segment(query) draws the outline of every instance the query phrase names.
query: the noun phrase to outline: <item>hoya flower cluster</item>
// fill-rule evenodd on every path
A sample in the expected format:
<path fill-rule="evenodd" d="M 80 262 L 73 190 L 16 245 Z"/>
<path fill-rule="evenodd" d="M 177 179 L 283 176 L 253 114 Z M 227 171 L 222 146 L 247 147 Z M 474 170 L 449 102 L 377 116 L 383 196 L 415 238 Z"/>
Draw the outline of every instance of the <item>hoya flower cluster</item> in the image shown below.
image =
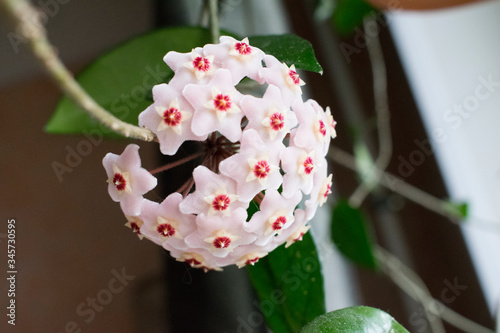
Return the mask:
<path fill-rule="evenodd" d="M 176 192 L 169 195 L 160 204 L 146 199 L 142 196 L 157 185 L 156 177 L 141 167 L 137 145 L 130 144 L 121 155 L 107 154 L 103 161 L 108 177 L 110 195 L 114 201 L 119 201 L 128 221 L 127 225 L 141 237 L 145 237 L 166 249 L 176 259 L 206 271 L 233 264 L 239 267 L 254 263 L 281 244 L 290 245 L 301 238 L 309 229 L 308 222 L 331 191 L 332 176 L 327 174 L 326 155 L 331 138 L 335 137 L 335 123 L 329 109 L 324 110 L 313 100 L 303 101 L 301 87 L 304 83 L 297 73 L 294 66 L 290 67 L 249 44 L 248 39 L 238 41 L 230 37 L 220 37 L 220 44 L 208 44 L 189 53 L 169 52 L 163 59 L 175 74 L 168 84 L 160 84 L 153 88 L 154 103 L 139 115 L 139 125 L 147 128 L 156 133 L 162 154 L 174 155 L 185 140 L 203 141 L 203 151 L 196 155 L 203 162 L 192 171 L 192 177 Z M 240 82 L 253 83 L 262 90 L 261 94 L 247 95 L 240 92 Z"/>

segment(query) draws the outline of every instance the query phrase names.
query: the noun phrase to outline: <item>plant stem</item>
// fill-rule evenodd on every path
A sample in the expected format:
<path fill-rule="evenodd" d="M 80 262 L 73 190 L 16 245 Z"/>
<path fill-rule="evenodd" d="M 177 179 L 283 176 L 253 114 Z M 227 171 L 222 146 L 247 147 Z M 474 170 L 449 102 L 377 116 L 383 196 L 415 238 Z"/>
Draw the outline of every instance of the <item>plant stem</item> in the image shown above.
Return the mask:
<path fill-rule="evenodd" d="M 177 166 L 181 165 L 194 159 L 202 155 L 203 154 L 202 152 L 198 152 L 188 156 L 184 158 L 167 164 L 158 168 L 148 171 L 152 174 L 154 174 L 171 169 Z"/>
<path fill-rule="evenodd" d="M 388 172 L 378 169 L 374 170 L 381 175 L 377 180 L 379 184 L 396 193 L 422 206 L 443 216 L 450 218 L 452 221 L 457 222 L 462 216 L 460 212 L 449 208 L 449 203 L 431 195 L 424 191 L 407 183 L 398 177 Z M 328 158 L 339 164 L 352 170 L 357 172 L 357 169 L 354 157 L 348 153 L 332 146 L 328 155 Z"/>
<path fill-rule="evenodd" d="M 61 90 L 67 94 L 88 113 L 97 120 L 116 132 L 130 138 L 134 138 L 149 141 L 156 139 L 155 134 L 148 130 L 125 122 L 119 119 L 103 108 L 81 87 L 57 55 L 57 53 L 48 40 L 45 29 L 41 22 L 41 13 L 36 9 L 26 0 L 2 0 L 0 6 L 4 7 L 6 12 L 14 22 L 16 28 L 28 42 L 29 46 L 34 54 L 55 81 Z"/>
<path fill-rule="evenodd" d="M 397 285 L 406 293 L 411 297 L 422 304 L 426 312 L 442 319 L 463 331 L 469 333 L 493 333 L 493 330 L 488 329 L 461 315 L 453 310 L 447 307 L 441 302 L 433 298 L 424 283 L 417 274 L 408 267 L 394 255 L 377 245 L 374 249 L 375 256 L 380 263 L 385 274 L 387 274 L 393 281 Z"/>
<path fill-rule="evenodd" d="M 209 0 L 209 10 L 210 16 L 209 14 L 210 22 L 209 20 L 212 42 L 214 43 L 218 43 L 219 41 L 220 32 L 218 16 L 218 0 Z"/>
<path fill-rule="evenodd" d="M 349 199 L 349 203 L 354 207 L 360 206 L 373 187 L 373 181 L 377 182 L 382 175 L 378 170 L 385 170 L 390 162 L 392 155 L 392 143 L 390 123 L 390 115 L 388 103 L 387 80 L 386 68 L 377 30 L 377 33 L 367 43 L 367 47 L 372 68 L 373 82 L 374 104 L 376 115 L 379 146 L 379 150 L 377 158 L 371 170 L 365 174 L 361 175 L 363 178 L 361 183 Z M 374 22 L 375 17 L 365 17 L 364 22 L 365 35 L 368 29 L 367 27 L 370 22 Z"/>

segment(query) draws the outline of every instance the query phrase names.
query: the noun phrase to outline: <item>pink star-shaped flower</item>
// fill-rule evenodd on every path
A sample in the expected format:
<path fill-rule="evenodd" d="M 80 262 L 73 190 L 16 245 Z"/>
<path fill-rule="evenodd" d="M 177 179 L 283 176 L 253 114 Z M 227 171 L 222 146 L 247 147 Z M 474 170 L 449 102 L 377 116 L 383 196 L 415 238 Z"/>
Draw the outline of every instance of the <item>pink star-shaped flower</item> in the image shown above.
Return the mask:
<path fill-rule="evenodd" d="M 187 53 L 181 53 L 173 51 L 168 52 L 163 59 L 168 66 L 177 74 L 183 72 L 192 74 L 190 75 L 198 80 L 203 79 L 212 75 L 218 67 L 214 63 L 214 55 L 205 53 L 202 48 L 198 47 Z"/>
<path fill-rule="evenodd" d="M 225 175 L 235 180 L 237 184 L 237 193 L 242 201 L 249 201 L 260 192 L 265 189 L 276 189 L 282 184 L 282 177 L 279 171 L 279 154 L 285 147 L 281 142 L 277 141 L 270 144 L 265 144 L 261 139 L 256 131 L 252 129 L 249 129 L 244 131 L 241 141 L 240 152 L 225 159 L 219 165 L 220 172 Z"/>
<path fill-rule="evenodd" d="M 162 246 L 168 250 L 176 249 L 179 250 L 184 250 L 188 249 L 184 242 L 184 237 L 193 232 L 196 227 L 195 222 L 195 216 L 181 213 L 179 209 L 179 204 L 183 199 L 181 194 L 174 192 L 165 198 L 161 204 L 147 200 L 143 203 L 140 216 L 144 223 L 141 228 L 141 233 L 155 243 Z"/>
<path fill-rule="evenodd" d="M 204 47 L 205 53 L 215 55 L 215 61 L 220 68 L 224 68 L 231 71 L 233 79 L 233 84 L 236 85 L 240 80 L 246 76 L 255 80 L 262 84 L 262 82 L 258 74 L 260 69 L 262 69 L 262 61 L 264 54 L 261 50 L 249 44 L 248 38 L 244 38 L 241 42 L 229 36 L 220 36 L 220 44 L 209 44 Z"/>
<path fill-rule="evenodd" d="M 225 257 L 238 246 L 252 243 L 256 238 L 256 236 L 243 230 L 246 223 L 247 214 L 244 208 L 239 208 L 234 210 L 231 216 L 213 216 L 209 217 L 204 214 L 199 214 L 196 219 L 198 229 L 186 237 L 185 241 L 188 246 L 192 248 L 199 248 L 207 250 L 215 257 Z"/>
<path fill-rule="evenodd" d="M 303 80 L 301 80 L 296 70 L 294 65 L 289 67 L 284 63 L 279 62 L 274 56 L 266 55 L 263 60 L 267 66 L 261 70 L 259 74 L 267 83 L 272 84 L 280 88 L 283 100 L 287 106 L 291 106 L 297 99 L 301 99 L 302 91 L 301 87 L 305 84 Z"/>
<path fill-rule="evenodd" d="M 198 136 L 193 133 L 191 129 L 191 121 L 193 110 L 191 106 L 177 91 L 167 84 L 161 84 L 153 87 L 153 95 L 154 103 L 139 115 L 139 126 L 145 127 L 149 129 L 157 135 L 160 145 L 160 149 L 163 154 L 170 155 L 174 155 L 183 142 L 189 140 L 204 141 L 208 136 Z"/>
<path fill-rule="evenodd" d="M 238 267 L 239 268 L 249 265 L 253 266 L 260 259 L 267 255 L 269 253 L 263 252 L 250 252 L 246 251 L 244 255 L 238 259 L 237 259 L 235 263 Z"/>
<path fill-rule="evenodd" d="M 330 142 L 330 127 L 324 111 L 314 100 L 309 100 L 303 103 L 297 101 L 292 107 L 299 122 L 299 126 L 291 132 L 292 141 L 295 146 L 310 150 L 314 150 L 324 156 L 325 156 L 328 150 Z"/>
<path fill-rule="evenodd" d="M 136 233 L 140 240 L 147 236 L 141 233 L 141 228 L 144 223 L 142 219 L 140 217 L 136 216 L 129 216 L 125 215 L 127 221 L 128 222 L 124 225 L 129 228 L 135 233 Z"/>
<path fill-rule="evenodd" d="M 330 107 L 326 107 L 325 113 L 326 117 L 327 125 L 329 126 L 331 138 L 333 139 L 337 136 L 336 131 L 336 125 L 337 123 L 332 116 Z"/>
<path fill-rule="evenodd" d="M 224 69 L 217 70 L 209 84 L 203 85 L 189 84 L 183 89 L 183 94 L 190 103 L 194 107 L 195 111 L 192 122 L 192 130 L 196 135 L 203 136 L 218 131 L 230 141 L 235 142 L 239 140 L 241 136 L 241 120 L 243 116 L 239 106 L 239 102 L 242 96 L 233 86 L 231 74 L 228 70 Z"/>
<path fill-rule="evenodd" d="M 293 226 L 289 228 L 281 235 L 276 238 L 275 241 L 282 243 L 285 236 L 286 238 L 286 242 L 285 247 L 287 248 L 294 243 L 302 240 L 303 236 L 307 233 L 310 228 L 310 226 L 306 224 L 308 220 L 305 211 L 301 209 L 297 209 L 295 212 L 295 220 Z"/>
<path fill-rule="evenodd" d="M 332 192 L 331 188 L 332 184 L 332 173 L 327 177 L 327 162 L 320 162 L 318 168 L 317 172 L 313 175 L 313 185 L 309 199 L 305 200 L 306 211 L 306 215 L 307 219 L 312 219 L 316 212 L 317 208 L 322 206 L 326 201 L 328 197 Z"/>
<path fill-rule="evenodd" d="M 279 88 L 273 85 L 269 85 L 263 97 L 259 98 L 249 95 L 244 96 L 240 102 L 241 108 L 249 121 L 246 129 L 255 129 L 264 142 L 277 140 L 282 141 L 292 128 L 297 125 L 297 120 L 293 112 L 286 106 L 281 97 L 281 92 Z"/>
<path fill-rule="evenodd" d="M 103 165 L 106 171 L 108 178 L 108 191 L 112 199 L 116 202 L 120 202 L 121 208 L 125 215 L 132 216 L 136 216 L 140 214 L 141 207 L 144 201 L 143 195 L 157 186 L 157 179 L 146 170 L 141 167 L 141 161 L 138 152 L 139 146 L 135 144 L 129 144 L 121 155 L 109 153 L 103 158 Z"/>
<path fill-rule="evenodd" d="M 275 235 L 279 234 L 293 223 L 294 219 L 293 213 L 296 207 L 302 199 L 302 195 L 300 191 L 297 191 L 291 198 L 286 198 L 281 195 L 275 190 L 267 190 L 263 199 L 260 205 L 260 210 L 253 215 L 249 222 L 245 225 L 245 229 L 249 232 L 256 234 L 258 237 L 254 244 L 261 246 L 265 246 Z"/>
<path fill-rule="evenodd" d="M 302 240 L 304 235 L 307 233 L 311 226 L 303 224 L 298 228 L 297 228 L 294 233 L 289 236 L 286 242 L 285 247 L 287 248 L 297 241 L 301 241 Z"/>
<path fill-rule="evenodd" d="M 240 201 L 238 195 L 236 195 L 236 183 L 232 179 L 225 176 L 214 173 L 204 166 L 199 166 L 194 169 L 193 174 L 196 190 L 185 198 L 179 205 L 180 211 L 185 214 L 198 214 L 203 213 L 209 216 L 216 215 L 221 215 L 230 216 L 233 210 L 241 207 L 246 209 L 248 206 L 248 202 Z"/>
<path fill-rule="evenodd" d="M 318 170 L 318 166 L 324 162 L 324 158 L 318 158 L 314 151 L 308 152 L 302 149 L 295 147 L 288 147 L 281 153 L 281 164 L 285 174 L 283 177 L 283 196 L 288 198 L 293 195 L 296 191 L 301 190 L 304 194 L 308 194 L 311 192 L 313 185 L 313 175 Z"/>
<path fill-rule="evenodd" d="M 168 84 L 177 91 L 182 92 L 182 90 L 186 85 L 191 83 L 206 84 L 211 79 L 215 72 L 219 67 L 215 64 L 214 56 L 204 52 L 202 48 L 199 47 L 194 49 L 189 53 L 181 53 L 172 51 L 167 53 L 164 60 L 174 72 L 174 75 Z"/>
<path fill-rule="evenodd" d="M 234 248 L 226 257 L 222 258 L 217 258 L 216 263 L 221 266 L 225 266 L 230 265 L 237 264 L 240 268 L 246 265 L 253 265 L 261 258 L 262 258 L 281 244 L 276 244 L 271 241 L 267 244 L 263 246 L 261 245 L 257 245 L 255 241 L 251 243 L 244 245 L 240 245 Z"/>
<path fill-rule="evenodd" d="M 199 268 L 206 272 L 211 270 L 218 271 L 222 271 L 222 268 L 218 267 L 219 266 L 216 262 L 215 257 L 205 250 L 199 249 L 194 249 L 194 252 L 177 252 L 176 250 L 174 257 L 177 261 L 184 262 L 188 264 L 194 268 Z"/>

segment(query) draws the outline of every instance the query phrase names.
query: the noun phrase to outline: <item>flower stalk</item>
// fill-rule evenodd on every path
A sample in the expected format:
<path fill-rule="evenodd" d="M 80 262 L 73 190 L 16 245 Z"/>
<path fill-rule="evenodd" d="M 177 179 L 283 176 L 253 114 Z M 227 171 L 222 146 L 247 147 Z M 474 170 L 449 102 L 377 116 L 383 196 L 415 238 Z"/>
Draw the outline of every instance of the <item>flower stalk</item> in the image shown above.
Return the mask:
<path fill-rule="evenodd" d="M 213 43 L 218 43 L 220 34 L 219 22 L 218 17 L 218 0 L 209 0 L 209 23 L 210 27 L 211 37 Z"/>
<path fill-rule="evenodd" d="M 47 38 L 47 34 L 41 19 L 43 14 L 35 9 L 27 0 L 5 0 L 0 2 L 6 12 L 13 21 L 16 28 L 28 42 L 30 49 L 62 91 L 63 91 L 89 114 L 101 123 L 108 127 L 115 132 L 129 138 L 139 139 L 145 141 L 152 141 L 156 139 L 155 134 L 149 130 L 127 123 L 119 119 L 103 108 L 82 88 L 74 78 L 72 73 L 68 70 L 58 56 L 56 51 Z"/>

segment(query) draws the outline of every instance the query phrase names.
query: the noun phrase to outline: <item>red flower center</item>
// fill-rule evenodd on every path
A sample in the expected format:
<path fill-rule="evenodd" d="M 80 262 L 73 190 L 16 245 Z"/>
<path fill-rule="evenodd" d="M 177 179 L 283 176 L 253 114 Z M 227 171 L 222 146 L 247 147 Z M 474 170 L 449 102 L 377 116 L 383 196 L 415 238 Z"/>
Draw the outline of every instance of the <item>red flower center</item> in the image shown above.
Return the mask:
<path fill-rule="evenodd" d="M 130 226 L 133 232 L 140 235 L 141 234 L 139 225 L 137 223 L 133 222 L 132 223 L 131 221 Z"/>
<path fill-rule="evenodd" d="M 212 202 L 212 206 L 215 210 L 219 211 L 223 211 L 227 209 L 230 203 L 231 202 L 229 197 L 227 195 L 223 194 L 220 194 L 216 196 Z"/>
<path fill-rule="evenodd" d="M 268 175 L 270 171 L 270 167 L 266 160 L 261 160 L 256 163 L 254 167 L 253 172 L 256 177 L 260 179 L 264 178 Z"/>
<path fill-rule="evenodd" d="M 285 216 L 280 216 L 274 221 L 272 225 L 272 229 L 276 231 L 279 230 L 281 230 L 283 226 L 287 221 Z"/>
<path fill-rule="evenodd" d="M 331 195 L 331 185 L 329 184 L 327 184 L 325 192 L 323 193 L 323 197 L 326 198 L 330 193 Z"/>
<path fill-rule="evenodd" d="M 221 94 L 217 94 L 213 101 L 216 109 L 216 110 L 221 111 L 226 111 L 231 108 L 231 103 L 232 105 L 231 98 L 227 95 Z"/>
<path fill-rule="evenodd" d="M 163 237 L 170 237 L 174 235 L 176 231 L 174 227 L 171 224 L 165 223 L 158 225 L 157 230 Z"/>
<path fill-rule="evenodd" d="M 304 162 L 303 164 L 305 173 L 309 175 L 314 170 L 314 166 L 313 159 L 311 157 L 307 157 Z"/>
<path fill-rule="evenodd" d="M 295 241 L 293 242 L 300 241 L 302 240 L 304 235 L 305 235 L 305 232 L 301 232 L 299 235 L 299 236 L 292 240 Z"/>
<path fill-rule="evenodd" d="M 270 124 L 272 129 L 276 131 L 277 131 L 281 130 L 284 126 L 284 117 L 282 113 L 276 112 L 270 116 Z"/>
<path fill-rule="evenodd" d="M 319 132 L 324 136 L 326 136 L 326 127 L 323 121 L 321 120 L 319 120 Z"/>
<path fill-rule="evenodd" d="M 230 246 L 231 242 L 230 238 L 226 236 L 220 236 L 222 237 L 217 237 L 213 242 L 214 247 L 219 249 L 224 248 L 226 248 Z"/>
<path fill-rule="evenodd" d="M 235 44 L 235 48 L 239 54 L 243 55 L 247 55 L 251 53 L 252 51 L 251 47 L 247 44 L 242 42 L 239 42 Z"/>
<path fill-rule="evenodd" d="M 201 265 L 201 262 L 197 260 L 194 258 L 188 258 L 190 259 L 186 259 L 185 262 L 192 266 Z"/>
<path fill-rule="evenodd" d="M 182 115 L 179 109 L 173 107 L 169 107 L 171 108 L 166 109 L 163 114 L 163 120 L 166 125 L 171 126 L 176 126 L 180 124 L 182 117 Z"/>
<path fill-rule="evenodd" d="M 115 186 L 117 190 L 121 191 L 125 190 L 127 183 L 125 179 L 122 174 L 118 173 L 115 173 L 113 179 L 113 183 Z"/>
<path fill-rule="evenodd" d="M 289 76 L 292 80 L 295 85 L 299 85 L 300 83 L 300 78 L 297 72 L 293 70 L 289 70 Z"/>
<path fill-rule="evenodd" d="M 210 62 L 207 58 L 199 56 L 194 59 L 192 64 L 193 64 L 194 69 L 199 71 L 206 72 L 209 70 L 210 70 L 211 64 L 210 66 Z"/>
<path fill-rule="evenodd" d="M 248 259 L 245 263 L 245 265 L 252 265 L 256 263 L 260 258 L 258 257 L 256 257 L 252 259 Z"/>

